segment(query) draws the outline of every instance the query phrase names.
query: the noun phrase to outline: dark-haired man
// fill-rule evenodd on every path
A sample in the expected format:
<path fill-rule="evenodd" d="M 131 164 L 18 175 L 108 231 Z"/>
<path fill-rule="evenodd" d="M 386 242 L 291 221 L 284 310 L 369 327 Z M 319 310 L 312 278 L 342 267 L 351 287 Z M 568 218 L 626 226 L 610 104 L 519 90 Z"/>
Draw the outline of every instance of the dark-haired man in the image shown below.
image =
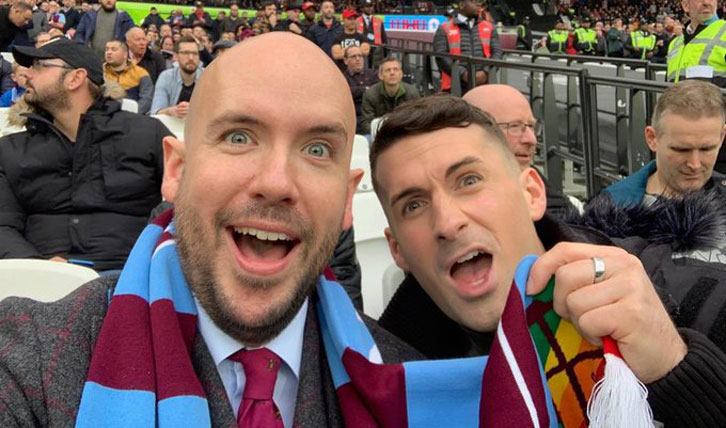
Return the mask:
<path fill-rule="evenodd" d="M 202 74 L 202 69 L 200 65 L 200 55 L 199 46 L 194 38 L 190 36 L 184 36 L 176 43 L 174 48 L 177 61 L 172 68 L 161 73 L 155 87 L 150 114 L 165 114 L 184 119 L 189 111 L 189 103 L 196 84 Z"/>
<path fill-rule="evenodd" d="M 97 10 L 92 9 L 83 15 L 75 33 L 74 39 L 93 48 L 99 56 L 99 58 L 103 58 L 106 44 L 109 40 L 116 39 L 125 41 L 126 32 L 135 25 L 132 19 L 127 12 L 120 10 L 116 8 L 116 0 L 100 0 L 101 7 Z"/>
<path fill-rule="evenodd" d="M 357 315 L 342 288 L 321 276 L 341 232 L 352 224 L 351 202 L 362 171 L 350 169 L 355 123 L 353 104 L 341 73 L 319 49 L 294 34 L 272 32 L 240 43 L 209 66 L 194 95 L 183 142 L 169 136 L 162 141 L 165 157 L 163 195 L 175 207 L 144 230 L 121 276 L 107 276 L 85 285 L 59 302 L 45 304 L 26 299 L 7 299 L 0 304 L 0 343 L 8 351 L 0 355 L 0 388 L 28 392 L 6 394 L 0 410 L 0 425 L 100 426 L 109 427 L 137 426 L 342 427 L 360 420 L 363 405 L 357 384 L 340 377 L 344 361 L 335 346 L 327 338 L 343 339 L 350 330 L 363 334 L 354 345 L 375 362 L 392 363 L 420 359 L 420 355 L 366 318 Z M 305 86 L 289 77 L 293 72 L 308 76 Z M 375 395 L 381 388 L 361 386 Z M 377 417 L 391 416 L 382 410 Z"/>
<path fill-rule="evenodd" d="M 343 60 L 346 66 L 344 73 L 350 87 L 356 111 L 357 123 L 357 132 L 362 133 L 362 122 L 363 118 L 362 111 L 362 101 L 363 95 L 367 89 L 375 84 L 379 81 L 378 75 L 372 70 L 365 67 L 364 57 L 359 46 L 350 46 L 345 49 Z"/>
<path fill-rule="evenodd" d="M 358 132 L 369 135 L 372 119 L 379 118 L 392 111 L 398 106 L 407 101 L 420 98 L 418 91 L 414 86 L 402 81 L 403 73 L 400 61 L 392 57 L 383 60 L 379 67 L 378 77 L 380 81 L 367 89 L 363 95 L 361 110 L 362 117 L 361 126 Z"/>
<path fill-rule="evenodd" d="M 33 15 L 32 8 L 26 3 L 22 1 L 17 1 L 9 7 L 0 7 L 0 52 L 6 52 L 17 34 L 19 34 L 30 21 Z"/>
<path fill-rule="evenodd" d="M 129 49 L 125 42 L 117 40 L 112 40 L 107 43 L 105 55 L 104 72 L 104 80 L 116 82 L 126 91 L 126 98 L 138 102 L 138 114 L 145 114 L 150 110 L 154 91 L 154 86 L 148 73 L 145 69 L 134 63 L 129 59 Z"/>
<path fill-rule="evenodd" d="M 162 155 L 160 141 L 170 133 L 159 121 L 121 110 L 119 101 L 108 98 L 102 93 L 104 81 L 102 63 L 89 47 L 58 37 L 38 49 L 27 47 L 14 47 L 13 54 L 16 62 L 29 68 L 24 99 L 33 109 L 27 116 L 26 131 L 4 137 L 0 142 L 0 242 L 0 258 L 40 258 L 64 261 L 71 259 L 84 260 L 100 271 L 121 269 L 137 236 L 145 226 L 149 213 L 161 201 Z M 33 158 L 32 168 L 25 162 Z"/>
<path fill-rule="evenodd" d="M 497 123 L 488 115 L 455 97 L 428 97 L 405 105 L 388 115 L 377 134 L 371 150 L 372 181 L 389 223 L 386 235 L 395 263 L 408 274 L 381 318 L 379 323 L 432 358 L 453 358 L 488 354 L 508 298 L 518 262 L 525 256 L 535 254 L 540 256 L 531 268 L 526 293 L 537 294 L 554 274 L 554 310 L 572 323 L 588 342 L 598 344 L 604 335 L 616 340 L 623 357 L 636 376 L 649 387 L 649 399 L 656 419 L 671 425 L 722 426 L 726 421 L 726 355 L 703 334 L 686 328 L 676 329 L 658 293 L 669 303 L 668 292 L 655 288 L 640 261 L 595 230 L 569 228 L 546 215 L 545 187 L 533 168 L 520 169 Z M 578 404 L 584 415 L 586 403 Z M 668 286 L 661 277 L 660 285 Z"/>
<path fill-rule="evenodd" d="M 335 10 L 333 2 L 329 0 L 324 0 L 321 5 L 321 17 L 319 21 L 308 30 L 308 37 L 316 44 L 327 54 L 332 58 L 332 46 L 334 45 L 336 37 L 343 31 L 341 24 L 334 16 Z"/>

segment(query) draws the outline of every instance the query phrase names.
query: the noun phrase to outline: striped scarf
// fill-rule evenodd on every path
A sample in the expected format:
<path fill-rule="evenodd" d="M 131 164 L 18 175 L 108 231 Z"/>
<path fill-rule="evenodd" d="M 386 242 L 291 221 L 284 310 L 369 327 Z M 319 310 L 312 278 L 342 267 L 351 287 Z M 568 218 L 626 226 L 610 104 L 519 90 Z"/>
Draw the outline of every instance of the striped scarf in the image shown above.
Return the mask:
<path fill-rule="evenodd" d="M 558 318 L 552 325 L 551 287 L 535 299 L 526 298 L 524 303 L 531 308 L 526 313 L 522 298 L 529 270 L 535 258 L 528 258 L 519 264 L 489 356 L 483 357 L 384 364 L 375 342 L 341 286 L 332 279 L 321 276 L 317 285 L 316 313 L 319 319 L 325 351 L 346 425 L 358 427 L 427 427 L 431 426 L 480 427 L 575 427 L 584 426 L 584 413 L 579 412 L 581 392 L 587 402 L 590 389 L 586 384 L 577 384 L 580 374 L 592 380 L 595 373 L 582 370 L 583 365 L 571 360 L 572 349 L 548 342 L 552 335 L 558 340 L 566 323 Z M 193 367 L 191 356 L 197 325 L 196 305 L 181 268 L 174 239 L 174 225 L 171 209 L 158 218 L 142 232 L 120 276 L 93 352 L 77 418 L 77 427 L 116 426 L 153 427 L 210 426 L 210 415 L 205 393 Z M 587 348 L 578 335 L 576 356 Z M 545 340 L 537 341 L 538 328 Z M 531 315 L 536 307 L 538 316 Z"/>

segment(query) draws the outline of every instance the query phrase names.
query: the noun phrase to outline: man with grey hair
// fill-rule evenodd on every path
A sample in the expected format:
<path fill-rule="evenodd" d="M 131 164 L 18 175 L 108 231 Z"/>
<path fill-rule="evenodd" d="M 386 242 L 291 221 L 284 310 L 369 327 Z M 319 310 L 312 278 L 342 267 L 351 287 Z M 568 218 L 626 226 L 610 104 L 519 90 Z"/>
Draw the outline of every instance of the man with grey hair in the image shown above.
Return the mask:
<path fill-rule="evenodd" d="M 604 192 L 612 197 L 615 202 L 626 205 L 651 204 L 661 197 L 672 198 L 681 196 L 685 193 L 714 188 L 723 191 L 726 196 L 726 176 L 714 171 L 717 156 L 726 132 L 724 122 L 726 115 L 726 106 L 720 89 L 711 83 L 695 80 L 687 80 L 667 89 L 659 99 L 652 120 L 652 125 L 645 128 L 645 137 L 649 148 L 655 155 L 655 159 L 625 179 L 606 188 Z"/>

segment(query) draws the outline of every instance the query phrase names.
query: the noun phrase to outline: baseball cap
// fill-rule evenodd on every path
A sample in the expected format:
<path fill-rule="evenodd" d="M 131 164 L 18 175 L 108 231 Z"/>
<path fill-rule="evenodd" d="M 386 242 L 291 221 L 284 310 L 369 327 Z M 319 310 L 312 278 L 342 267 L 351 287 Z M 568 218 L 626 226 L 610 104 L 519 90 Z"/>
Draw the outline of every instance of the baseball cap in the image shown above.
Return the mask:
<path fill-rule="evenodd" d="M 216 42 L 215 42 L 212 49 L 212 53 L 216 53 L 219 49 L 227 49 L 232 48 L 235 44 L 234 42 L 227 40 L 220 40 Z"/>
<path fill-rule="evenodd" d="M 302 9 L 304 11 L 312 8 L 313 9 L 317 10 L 316 4 L 310 1 L 309 1 L 304 3 L 303 2 Z"/>
<path fill-rule="evenodd" d="M 347 19 L 356 18 L 359 16 L 357 12 L 354 10 L 351 9 L 347 9 L 343 11 L 342 14 L 343 19 Z"/>
<path fill-rule="evenodd" d="M 60 37 L 52 39 L 41 47 L 37 48 L 26 46 L 13 46 L 12 51 L 15 61 L 20 65 L 26 67 L 32 67 L 34 59 L 52 59 L 57 58 L 62 60 L 72 67 L 86 69 L 88 77 L 92 82 L 100 86 L 104 84 L 103 71 L 103 66 L 101 60 L 91 48 L 79 43 L 74 42 L 64 38 Z"/>

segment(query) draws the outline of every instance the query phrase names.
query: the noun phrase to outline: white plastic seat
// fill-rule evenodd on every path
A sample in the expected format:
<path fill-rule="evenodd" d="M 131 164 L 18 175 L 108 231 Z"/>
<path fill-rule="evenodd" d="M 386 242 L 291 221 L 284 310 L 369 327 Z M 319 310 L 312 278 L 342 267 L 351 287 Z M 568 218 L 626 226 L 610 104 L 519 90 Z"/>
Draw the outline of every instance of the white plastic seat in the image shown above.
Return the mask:
<path fill-rule="evenodd" d="M 2 55 L 3 59 L 11 63 L 14 63 L 15 61 L 13 56 L 11 52 L 1 52 L 0 54 Z"/>
<path fill-rule="evenodd" d="M 178 139 L 184 141 L 184 132 L 185 120 L 172 116 L 161 114 L 163 115 L 153 115 L 151 116 L 161 121 L 176 137 Z"/>
<path fill-rule="evenodd" d="M 122 110 L 134 113 L 138 113 L 138 102 L 134 100 L 126 98 L 125 97 L 122 101 L 122 107 L 121 105 Z"/>
<path fill-rule="evenodd" d="M 85 283 L 99 277 L 98 273 L 91 269 L 76 265 L 45 260 L 27 259 L 8 259 L 0 261 L 0 299 L 12 296 L 25 297 L 44 302 L 50 302 L 60 299 Z"/>
<path fill-rule="evenodd" d="M 393 262 L 384 233 L 387 222 L 381 206 L 374 192 L 357 192 L 353 198 L 353 221 L 355 232 L 356 253 L 362 272 L 361 290 L 365 313 L 375 319 L 379 317 L 384 308 L 384 295 L 383 278 L 386 268 Z"/>
<path fill-rule="evenodd" d="M 351 169 L 363 169 L 364 174 L 357 188 L 357 192 L 369 192 L 373 190 L 370 170 L 369 155 L 369 143 L 367 137 L 360 135 L 355 135 L 351 161 Z"/>
<path fill-rule="evenodd" d="M 370 127 L 371 136 L 371 140 L 375 139 L 376 134 L 378 130 L 382 123 L 382 117 L 378 117 L 380 118 L 376 118 L 372 119 Z"/>

